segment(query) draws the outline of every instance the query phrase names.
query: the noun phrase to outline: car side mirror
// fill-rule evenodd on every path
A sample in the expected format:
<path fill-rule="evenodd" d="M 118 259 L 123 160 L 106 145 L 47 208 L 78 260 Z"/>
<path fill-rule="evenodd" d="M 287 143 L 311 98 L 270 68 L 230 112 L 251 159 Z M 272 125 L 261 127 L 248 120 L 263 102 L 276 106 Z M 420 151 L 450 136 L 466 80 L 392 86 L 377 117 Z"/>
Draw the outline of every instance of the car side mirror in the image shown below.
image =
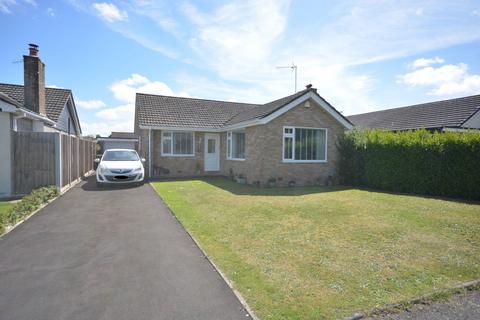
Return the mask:
<path fill-rule="evenodd" d="M 141 162 L 146 162 L 146 159 L 145 158 L 141 158 Z"/>
<path fill-rule="evenodd" d="M 100 158 L 97 158 L 95 159 L 94 160 L 95 163 L 100 163 Z"/>

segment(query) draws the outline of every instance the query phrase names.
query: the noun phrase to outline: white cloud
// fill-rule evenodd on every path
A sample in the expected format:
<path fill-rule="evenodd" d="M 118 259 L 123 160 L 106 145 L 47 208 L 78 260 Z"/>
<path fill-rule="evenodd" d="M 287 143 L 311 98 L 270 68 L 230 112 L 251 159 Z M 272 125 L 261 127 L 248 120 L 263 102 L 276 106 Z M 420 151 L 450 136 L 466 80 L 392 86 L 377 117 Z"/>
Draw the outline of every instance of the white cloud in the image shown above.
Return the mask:
<path fill-rule="evenodd" d="M 433 58 L 421 58 L 416 60 L 412 63 L 412 67 L 415 68 L 419 68 L 428 66 L 433 64 L 437 64 L 444 63 L 444 59 L 437 57 Z"/>
<path fill-rule="evenodd" d="M 106 121 L 128 121 L 131 125 L 133 129 L 133 124 L 134 112 L 135 108 L 133 104 L 127 104 L 129 105 L 124 105 L 99 111 L 94 115 L 98 118 L 102 119 Z"/>
<path fill-rule="evenodd" d="M 472 13 L 472 15 L 477 16 L 479 16 L 480 18 L 480 10 L 473 10 Z"/>
<path fill-rule="evenodd" d="M 37 5 L 36 1 L 32 0 L 25 0 L 21 1 L 13 0 L 0 0 L 0 12 L 7 14 L 13 13 L 11 11 L 11 7 L 20 3 L 18 2 L 23 2 L 30 5 L 35 6 Z"/>
<path fill-rule="evenodd" d="M 97 109 L 104 108 L 106 105 L 103 101 L 99 100 L 81 100 L 77 99 L 75 104 L 81 108 L 88 109 Z"/>
<path fill-rule="evenodd" d="M 441 66 L 437 68 L 433 67 L 425 67 L 400 76 L 399 77 L 399 82 L 412 86 L 422 86 L 431 88 L 428 94 L 432 95 L 449 97 L 450 96 L 476 94 L 480 93 L 480 75 L 473 74 L 469 74 L 468 69 L 468 65 L 464 63 L 457 64 L 449 64 Z"/>
<path fill-rule="evenodd" d="M 228 78 L 236 78 L 240 75 L 247 74 L 242 70 L 252 70 L 256 66 L 263 64 L 270 59 L 276 43 L 284 32 L 287 25 L 287 18 L 290 1 L 269 0 L 261 1 L 252 0 L 248 1 L 235 1 L 219 7 L 211 14 L 200 13 L 196 8 L 191 5 L 184 6 L 184 12 L 196 26 L 195 34 L 189 39 L 189 43 L 199 56 L 218 72 L 222 76 Z"/>
<path fill-rule="evenodd" d="M 53 17 L 55 17 L 56 14 L 54 9 L 49 7 L 50 8 L 47 8 L 46 12 L 48 16 Z"/>
<path fill-rule="evenodd" d="M 0 0 L 0 12 L 7 13 L 11 13 L 10 7 L 16 4 L 16 0 Z"/>
<path fill-rule="evenodd" d="M 133 124 L 126 122 L 116 122 L 108 123 L 103 121 L 93 122 L 92 123 L 88 122 L 83 122 L 82 120 L 81 124 L 82 130 L 83 135 L 94 135 L 94 136 L 98 134 L 102 136 L 109 136 L 112 131 L 122 131 L 133 132 Z"/>
<path fill-rule="evenodd" d="M 113 107 L 106 107 L 102 101 L 98 100 L 78 101 L 77 105 L 87 109 L 102 109 L 94 114 L 95 120 L 91 122 L 86 122 L 82 123 L 84 134 L 100 134 L 103 136 L 107 135 L 112 131 L 133 131 L 134 126 L 135 98 L 135 93 L 144 93 L 164 95 L 189 96 L 186 92 L 181 92 L 175 93 L 167 84 L 157 81 L 153 81 L 142 75 L 133 73 L 130 77 L 114 82 L 108 87 L 116 101 L 123 103 L 121 105 Z"/>
<path fill-rule="evenodd" d="M 135 100 L 135 93 L 142 93 L 164 95 L 173 95 L 173 92 L 165 83 L 157 81 L 151 81 L 144 76 L 137 74 L 132 74 L 129 78 L 122 80 L 114 82 L 109 88 L 113 94 L 116 99 L 122 102 L 127 103 L 134 104 Z"/>
<path fill-rule="evenodd" d="M 286 0 L 233 0 L 218 5 L 214 2 L 208 6 L 198 6 L 188 2 L 181 5 L 171 2 L 124 0 L 122 5 L 131 17 L 126 24 L 108 24 L 111 29 L 162 55 L 196 66 L 190 70 L 199 71 L 201 75 L 182 75 L 177 78 L 178 84 L 193 95 L 207 98 L 261 102 L 280 97 L 291 92 L 293 85 L 293 74 L 285 70 L 277 70 L 276 66 L 290 64 L 293 60 L 298 66 L 298 82 L 300 90 L 306 83 L 312 83 L 324 97 L 346 113 L 359 113 L 379 104 L 372 92 L 379 83 L 374 72 L 361 71 L 357 66 L 414 55 L 480 39 L 480 24 L 469 14 L 476 9 L 475 4 L 451 2 L 407 1 L 399 2 L 392 6 L 390 2 L 379 2 L 372 6 L 370 1 L 342 0 L 328 7 L 328 12 L 318 14 L 308 12 L 308 6 Z M 423 68 L 440 62 L 433 57 L 433 61 L 418 61 L 416 68 Z M 123 103 L 134 98 L 131 92 L 121 93 Z M 298 20 L 307 15 L 304 21 Z"/>
<path fill-rule="evenodd" d="M 102 3 L 93 3 L 92 5 L 93 7 L 96 11 L 99 16 L 104 20 L 111 23 L 113 22 L 120 21 L 124 21 L 128 19 L 128 15 L 126 11 L 124 10 L 120 10 L 117 6 L 112 3 L 108 3 L 104 2 Z"/>

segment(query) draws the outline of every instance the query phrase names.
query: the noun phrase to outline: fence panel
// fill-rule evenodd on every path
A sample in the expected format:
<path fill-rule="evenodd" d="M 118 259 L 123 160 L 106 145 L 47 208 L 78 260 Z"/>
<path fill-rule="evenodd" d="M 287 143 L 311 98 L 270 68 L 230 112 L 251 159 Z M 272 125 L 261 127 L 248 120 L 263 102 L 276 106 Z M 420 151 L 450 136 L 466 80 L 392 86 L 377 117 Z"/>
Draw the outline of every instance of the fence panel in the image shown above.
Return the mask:
<path fill-rule="evenodd" d="M 62 154 L 62 187 L 66 186 L 80 178 L 93 169 L 93 162 L 94 160 L 92 151 L 95 145 L 94 141 L 87 140 L 71 136 L 64 135 L 62 134 L 61 138 L 62 148 L 61 146 Z"/>
<path fill-rule="evenodd" d="M 27 194 L 33 189 L 42 186 L 53 185 L 57 185 L 62 188 L 68 185 L 82 177 L 93 169 L 95 141 L 93 141 L 67 135 L 62 133 L 46 132 L 12 132 L 13 161 L 12 172 L 12 183 L 14 194 Z"/>
<path fill-rule="evenodd" d="M 13 165 L 12 172 L 14 194 L 25 194 L 31 192 L 32 189 L 42 186 L 55 185 L 55 133 L 33 132 L 12 132 L 13 158 Z"/>
<path fill-rule="evenodd" d="M 63 187 L 69 184 L 71 180 L 70 171 L 70 137 L 67 135 L 62 135 L 64 134 L 60 135 L 61 139 L 61 149 L 60 147 L 61 153 L 61 173 L 60 173 L 62 177 L 61 181 L 62 181 L 61 187 Z"/>

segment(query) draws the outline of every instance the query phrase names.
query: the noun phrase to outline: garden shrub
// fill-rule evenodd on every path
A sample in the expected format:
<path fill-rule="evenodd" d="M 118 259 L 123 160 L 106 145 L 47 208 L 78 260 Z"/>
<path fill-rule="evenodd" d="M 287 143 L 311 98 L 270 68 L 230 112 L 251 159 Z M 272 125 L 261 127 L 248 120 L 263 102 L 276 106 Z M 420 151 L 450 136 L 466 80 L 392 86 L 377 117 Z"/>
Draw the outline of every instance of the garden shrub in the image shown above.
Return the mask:
<path fill-rule="evenodd" d="M 34 190 L 28 195 L 24 197 L 18 202 L 16 203 L 2 215 L 0 215 L 0 234 L 2 234 L 8 225 L 13 225 L 36 210 L 41 206 L 59 195 L 58 187 L 52 186 L 44 187 L 38 188 Z"/>
<path fill-rule="evenodd" d="M 391 191 L 480 200 L 480 132 L 473 131 L 467 132 L 430 132 L 426 130 L 420 130 L 396 132 L 364 129 L 347 132 L 338 144 L 340 153 L 339 166 L 339 176 L 342 183 L 350 185 L 363 186 Z"/>

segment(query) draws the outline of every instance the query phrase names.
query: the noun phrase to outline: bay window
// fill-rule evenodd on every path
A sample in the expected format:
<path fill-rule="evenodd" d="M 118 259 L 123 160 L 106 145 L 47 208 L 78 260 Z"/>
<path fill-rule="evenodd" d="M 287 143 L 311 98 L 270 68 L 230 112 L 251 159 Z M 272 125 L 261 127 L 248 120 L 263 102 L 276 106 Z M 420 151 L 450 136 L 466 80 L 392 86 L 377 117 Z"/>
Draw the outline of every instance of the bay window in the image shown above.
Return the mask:
<path fill-rule="evenodd" d="M 318 128 L 287 127 L 283 127 L 283 162 L 326 162 L 327 158 L 327 130 Z"/>
<path fill-rule="evenodd" d="M 245 158 L 245 132 L 238 131 L 236 132 L 227 132 L 227 159 L 232 160 L 244 160 Z"/>
<path fill-rule="evenodd" d="M 162 131 L 161 142 L 161 152 L 162 156 L 194 156 L 194 136 L 193 132 L 171 131 Z"/>

